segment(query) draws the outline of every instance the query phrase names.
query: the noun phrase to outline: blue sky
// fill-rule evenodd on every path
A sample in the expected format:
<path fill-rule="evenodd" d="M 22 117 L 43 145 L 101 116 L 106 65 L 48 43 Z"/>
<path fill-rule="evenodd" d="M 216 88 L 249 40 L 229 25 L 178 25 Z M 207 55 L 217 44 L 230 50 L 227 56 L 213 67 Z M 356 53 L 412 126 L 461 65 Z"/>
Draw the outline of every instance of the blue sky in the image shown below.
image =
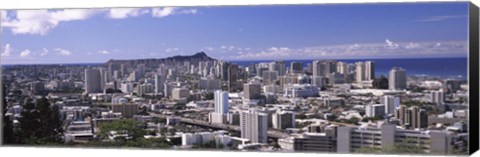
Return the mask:
<path fill-rule="evenodd" d="M 82 9 L 18 11 L 2 11 L 1 60 L 4 64 L 46 63 L 91 63 L 104 62 L 111 59 L 161 58 L 176 55 L 188 55 L 203 51 L 215 58 L 225 60 L 255 60 L 278 59 L 384 58 L 453 57 L 467 57 L 468 17 L 468 3 L 464 2 L 454 3 L 414 3 L 392 4 L 348 4 L 269 6 L 186 7 L 182 8 L 165 7 L 151 8 Z"/>

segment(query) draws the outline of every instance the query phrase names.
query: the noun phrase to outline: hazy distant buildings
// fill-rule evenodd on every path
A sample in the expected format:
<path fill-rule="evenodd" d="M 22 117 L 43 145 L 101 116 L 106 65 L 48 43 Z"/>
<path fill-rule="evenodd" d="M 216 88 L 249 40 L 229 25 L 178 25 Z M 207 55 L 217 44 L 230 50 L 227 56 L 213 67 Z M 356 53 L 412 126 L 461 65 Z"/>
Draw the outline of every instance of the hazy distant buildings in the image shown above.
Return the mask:
<path fill-rule="evenodd" d="M 286 74 L 286 68 L 285 61 L 276 61 L 274 62 L 270 62 L 269 65 L 269 71 L 276 71 L 278 75 L 278 76 L 282 76 Z"/>
<path fill-rule="evenodd" d="M 39 94 L 45 90 L 45 84 L 41 82 L 37 81 L 33 82 L 31 82 L 30 85 L 30 90 L 31 90 L 33 94 Z"/>
<path fill-rule="evenodd" d="M 375 78 L 373 81 L 373 88 L 378 89 L 389 89 L 389 83 L 387 78 L 383 76 L 382 76 Z"/>
<path fill-rule="evenodd" d="M 251 82 L 251 83 L 244 84 L 244 88 L 243 89 L 244 93 L 244 98 L 247 99 L 259 99 L 261 96 L 261 87 L 259 83 L 255 83 Z"/>
<path fill-rule="evenodd" d="M 394 90 L 402 90 L 407 88 L 407 78 L 406 71 L 403 69 L 399 67 L 395 67 L 391 69 L 389 73 L 389 89 Z"/>
<path fill-rule="evenodd" d="M 172 93 L 172 99 L 177 100 L 186 100 L 188 97 L 190 93 L 190 90 L 186 88 L 173 88 Z"/>
<path fill-rule="evenodd" d="M 253 143 L 267 143 L 268 133 L 267 135 L 268 125 L 268 114 L 259 112 L 252 109 L 249 110 L 240 112 L 240 122 L 241 138 L 245 138 L 250 140 Z"/>
<path fill-rule="evenodd" d="M 447 94 L 454 93 L 455 93 L 459 90 L 461 89 L 461 82 L 460 80 L 448 79 L 444 81 L 444 89 L 445 89 Z"/>
<path fill-rule="evenodd" d="M 102 79 L 101 74 L 99 69 L 85 69 L 85 92 L 88 93 L 101 93 L 103 92 L 102 85 Z"/>
<path fill-rule="evenodd" d="M 112 104 L 112 112 L 115 113 L 121 113 L 123 117 L 127 118 L 131 118 L 132 117 L 138 113 L 139 107 L 137 104 Z"/>
<path fill-rule="evenodd" d="M 278 72 L 276 71 L 263 71 L 261 77 L 262 75 L 263 80 L 266 84 L 273 83 L 275 82 L 273 81 L 276 81 L 278 77 Z"/>
<path fill-rule="evenodd" d="M 329 78 L 331 73 L 336 72 L 337 64 L 336 66 L 336 61 L 332 60 L 314 60 L 312 66 L 312 84 L 318 87 L 322 87 L 323 85 L 323 81 L 322 79 L 326 78 L 328 79 Z M 329 80 L 329 82 L 335 81 L 333 80 Z"/>
<path fill-rule="evenodd" d="M 155 94 L 159 94 L 164 92 L 164 86 L 165 78 L 161 75 L 156 74 L 154 80 L 155 78 Z"/>
<path fill-rule="evenodd" d="M 233 65 L 231 63 L 228 67 L 228 91 L 231 92 L 237 92 L 238 89 L 237 85 L 239 84 L 237 83 L 238 71 L 239 67 L 237 65 Z"/>
<path fill-rule="evenodd" d="M 209 78 L 202 78 L 199 80 L 198 87 L 199 89 L 204 90 L 217 90 L 221 89 L 221 80 L 217 79 Z"/>
<path fill-rule="evenodd" d="M 303 63 L 299 62 L 291 62 L 290 65 L 290 73 L 294 74 L 298 74 L 303 73 Z"/>
<path fill-rule="evenodd" d="M 319 93 L 320 91 L 318 87 L 307 84 L 291 84 L 293 85 L 285 86 L 284 89 L 284 96 L 287 97 L 297 98 L 301 97 L 305 98 L 308 97 L 312 97 L 319 96 Z"/>

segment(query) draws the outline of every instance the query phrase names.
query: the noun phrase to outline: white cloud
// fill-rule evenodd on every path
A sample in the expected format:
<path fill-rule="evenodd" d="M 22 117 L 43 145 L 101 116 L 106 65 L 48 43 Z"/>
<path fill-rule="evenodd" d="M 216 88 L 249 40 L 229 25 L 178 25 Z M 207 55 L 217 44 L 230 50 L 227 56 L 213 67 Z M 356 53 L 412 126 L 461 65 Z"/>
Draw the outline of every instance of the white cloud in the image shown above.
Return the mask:
<path fill-rule="evenodd" d="M 171 7 L 166 7 L 164 8 L 153 8 L 152 11 L 152 16 L 155 17 L 163 17 L 168 16 L 174 13 L 174 10 L 177 8 Z"/>
<path fill-rule="evenodd" d="M 16 17 L 12 18 L 8 18 L 2 21 L 2 27 L 6 27 L 11 28 L 11 31 L 15 34 L 30 34 L 43 35 L 47 34 L 49 30 L 54 28 L 60 24 L 61 22 L 79 20 L 84 20 L 94 15 L 99 10 L 85 9 L 73 9 L 71 10 L 58 10 L 54 11 L 42 10 L 20 10 L 16 11 Z"/>
<path fill-rule="evenodd" d="M 58 54 L 64 56 L 68 56 L 72 54 L 71 51 L 65 49 L 59 48 L 55 48 L 57 49 L 54 49 Z"/>
<path fill-rule="evenodd" d="M 196 14 L 199 12 L 195 9 L 185 9 L 170 7 L 166 7 L 162 8 L 153 8 L 152 10 L 139 8 L 128 8 L 104 9 L 76 9 L 54 10 L 21 10 L 13 11 L 7 15 L 7 11 L 1 11 L 1 28 L 10 28 L 13 34 L 22 34 L 45 35 L 52 29 L 56 27 L 63 22 L 70 21 L 85 20 L 99 14 L 106 14 L 106 17 L 114 19 L 120 19 L 139 16 L 150 13 L 154 17 L 163 17 L 176 14 Z"/>
<path fill-rule="evenodd" d="M 168 48 L 164 51 L 166 52 L 170 52 L 177 51 L 181 50 L 178 48 Z"/>
<path fill-rule="evenodd" d="M 401 42 L 395 43 L 387 39 L 385 44 L 384 42 L 377 43 L 349 44 L 298 48 L 280 47 L 271 47 L 255 52 L 239 52 L 238 55 L 229 57 L 226 59 L 239 60 L 277 59 L 337 59 L 341 58 L 346 59 L 371 58 L 405 58 L 428 57 L 466 57 L 468 50 L 467 41 L 430 42 Z"/>
<path fill-rule="evenodd" d="M 23 57 L 28 57 L 30 54 L 31 53 L 29 49 L 27 49 L 25 50 L 20 53 L 20 57 L 25 58 Z"/>
<path fill-rule="evenodd" d="M 181 10 L 177 13 L 180 14 L 197 14 L 198 10 L 196 9 L 184 9 L 186 10 Z"/>
<path fill-rule="evenodd" d="M 44 56 L 48 54 L 49 51 L 47 50 L 49 49 L 43 48 L 42 53 L 41 51 L 40 56 Z"/>
<path fill-rule="evenodd" d="M 239 51 L 243 50 L 242 49 L 241 47 L 229 46 L 222 45 L 221 47 L 220 45 L 220 49 L 223 49 L 227 51 L 232 51 L 236 49 Z"/>
<path fill-rule="evenodd" d="M 212 47 L 205 47 L 201 49 L 203 50 L 201 51 L 206 51 L 204 50 L 209 51 L 214 51 L 214 48 Z"/>
<path fill-rule="evenodd" d="M 145 9 L 137 8 L 114 8 L 109 10 L 108 17 L 114 19 L 123 19 L 129 17 L 134 17 L 149 13 L 149 10 Z"/>
<path fill-rule="evenodd" d="M 105 50 L 102 50 L 98 51 L 98 53 L 108 55 L 106 54 L 110 54 L 110 52 Z"/>
<path fill-rule="evenodd" d="M 393 42 L 388 39 L 385 39 L 386 44 L 385 47 L 389 49 L 394 49 L 398 48 L 398 44 L 397 44 Z"/>
<path fill-rule="evenodd" d="M 0 55 L 0 56 L 5 57 L 7 57 L 11 55 L 11 50 L 12 52 L 10 45 L 11 44 L 6 44 L 4 48 L 4 50 Z"/>
<path fill-rule="evenodd" d="M 418 48 L 421 46 L 417 43 L 411 43 L 413 42 L 410 43 L 404 47 L 407 49 L 413 49 Z"/>
<path fill-rule="evenodd" d="M 174 7 L 165 7 L 163 8 L 153 8 L 151 12 L 152 16 L 155 17 L 160 18 L 165 17 L 170 15 L 181 14 L 197 14 L 198 12 L 198 10 L 196 9 L 181 9 Z"/>

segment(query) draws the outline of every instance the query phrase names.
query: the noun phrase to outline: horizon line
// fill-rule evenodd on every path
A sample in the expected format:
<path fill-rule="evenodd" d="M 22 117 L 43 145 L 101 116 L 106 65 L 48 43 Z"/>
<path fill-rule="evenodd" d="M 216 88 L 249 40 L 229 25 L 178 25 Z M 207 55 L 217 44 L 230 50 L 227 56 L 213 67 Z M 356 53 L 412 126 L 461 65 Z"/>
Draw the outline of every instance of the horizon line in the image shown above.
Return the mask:
<path fill-rule="evenodd" d="M 466 56 L 462 57 L 463 56 L 442 57 L 423 57 L 407 58 L 409 57 L 403 58 L 394 58 L 396 57 L 388 58 L 352 58 L 336 59 L 332 58 L 318 59 L 263 59 L 257 60 L 259 59 L 255 59 L 247 60 L 249 59 L 243 60 L 225 60 L 213 58 L 209 56 L 211 58 L 217 60 L 225 61 L 230 62 L 239 62 L 260 61 L 299 61 L 320 60 L 374 60 L 395 59 L 438 59 L 459 58 L 464 58 L 468 59 L 470 57 Z M 29 63 L 21 64 L 23 63 L 8 64 L 4 64 L 0 63 L 1 66 L 10 66 L 25 65 L 23 66 L 32 65 L 65 65 L 86 64 L 104 64 L 111 60 L 134 60 L 155 59 L 165 59 L 170 57 L 166 57 L 164 58 L 154 58 L 134 59 L 108 59 L 107 61 L 103 62 L 94 62 L 86 63 L 88 62 L 68 63 Z M 178 56 L 180 55 L 175 55 Z M 189 55 L 192 56 L 194 55 Z M 175 56 L 170 56 L 173 57 Z"/>

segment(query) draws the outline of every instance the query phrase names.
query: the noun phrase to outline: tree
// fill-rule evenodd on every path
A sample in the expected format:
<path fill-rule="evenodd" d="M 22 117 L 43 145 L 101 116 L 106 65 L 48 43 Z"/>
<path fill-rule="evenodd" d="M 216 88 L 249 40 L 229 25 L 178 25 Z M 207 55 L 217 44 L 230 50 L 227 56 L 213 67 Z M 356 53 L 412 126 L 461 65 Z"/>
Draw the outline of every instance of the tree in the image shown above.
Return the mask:
<path fill-rule="evenodd" d="M 3 144 L 11 144 L 15 143 L 16 140 L 14 134 L 14 130 L 12 118 L 11 120 L 10 117 L 6 115 L 7 111 L 7 104 L 5 96 L 5 89 L 6 87 L 4 86 L 1 93 L 3 93 L 2 102 L 3 119 L 2 127 L 3 131 L 3 135 L 2 140 L 3 138 Z"/>
<path fill-rule="evenodd" d="M 50 117 L 50 123 L 52 128 L 51 139 L 52 141 L 60 143 L 63 143 L 62 137 L 64 132 L 63 127 L 63 117 L 61 117 L 58 106 L 54 105 L 53 107 L 52 105 L 51 111 L 52 115 Z"/>
<path fill-rule="evenodd" d="M 308 117 L 303 113 L 301 113 L 295 116 L 297 117 L 294 118 L 299 119 L 305 119 Z"/>
<path fill-rule="evenodd" d="M 26 102 L 24 109 L 21 113 L 21 118 L 19 118 L 19 126 L 15 131 L 19 138 L 20 137 L 18 143 L 25 144 L 36 144 L 37 142 L 37 136 L 41 130 L 38 130 L 41 128 L 40 125 L 39 119 L 38 112 L 35 108 L 35 106 L 31 101 L 29 98 Z"/>
<path fill-rule="evenodd" d="M 18 143 L 27 144 L 59 144 L 63 143 L 62 139 L 63 133 L 63 121 L 58 110 L 58 107 L 55 106 L 51 107 L 49 101 L 45 97 L 41 97 L 43 98 L 37 100 L 36 105 L 33 104 L 31 99 L 27 99 L 23 112 L 21 114 L 21 118 L 19 118 L 19 125 L 15 132 L 19 138 Z"/>
<path fill-rule="evenodd" d="M 281 149 L 281 146 L 276 142 L 270 144 L 273 148 L 273 150 L 277 150 Z"/>
<path fill-rule="evenodd" d="M 206 100 L 213 100 L 214 98 L 214 93 L 210 92 L 206 94 L 205 97 Z"/>
<path fill-rule="evenodd" d="M 106 138 L 108 136 L 108 132 L 111 131 L 125 131 L 130 135 L 131 135 L 133 139 L 136 139 L 142 137 L 145 133 L 145 132 L 142 128 L 142 123 L 136 121 L 132 119 L 122 119 L 116 121 L 105 123 L 101 123 L 99 126 L 100 132 L 100 136 L 104 138 Z"/>
<path fill-rule="evenodd" d="M 122 93 L 121 90 L 109 88 L 108 89 L 107 88 L 105 92 L 108 94 L 117 93 Z"/>

